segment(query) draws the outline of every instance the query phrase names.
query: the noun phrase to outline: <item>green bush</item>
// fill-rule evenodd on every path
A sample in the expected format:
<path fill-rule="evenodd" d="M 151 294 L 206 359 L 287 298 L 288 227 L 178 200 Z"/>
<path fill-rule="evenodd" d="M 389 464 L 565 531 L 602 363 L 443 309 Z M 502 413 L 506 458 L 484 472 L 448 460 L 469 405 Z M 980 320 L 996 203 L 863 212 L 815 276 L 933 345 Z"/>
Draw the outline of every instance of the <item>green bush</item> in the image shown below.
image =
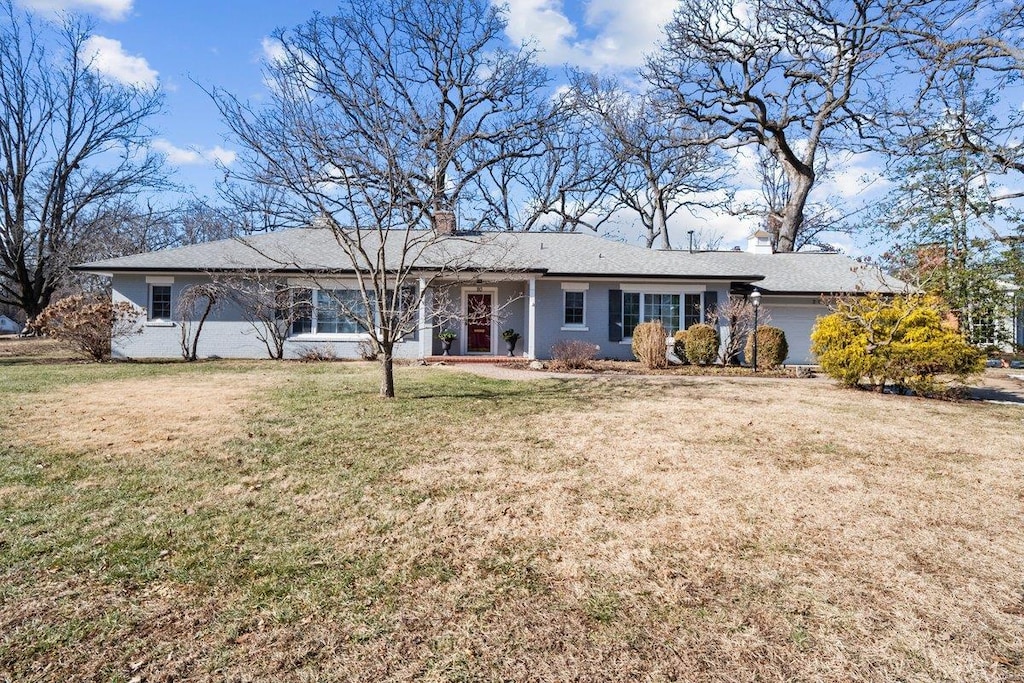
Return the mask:
<path fill-rule="evenodd" d="M 685 355 L 689 362 L 698 365 L 710 365 L 716 360 L 720 344 L 720 337 L 716 328 L 706 324 L 695 324 L 688 328 L 685 344 Z"/>
<path fill-rule="evenodd" d="M 816 354 L 824 372 L 847 386 L 863 386 L 881 392 L 888 386 L 904 392 L 910 391 L 922 395 L 940 395 L 948 392 L 954 385 L 983 370 L 983 356 L 952 326 L 945 322 L 945 309 L 937 297 L 922 295 L 887 297 L 874 294 L 842 300 L 833 307 L 834 313 L 818 320 L 811 337 L 811 351 Z"/>
<path fill-rule="evenodd" d="M 788 344 L 783 330 L 779 328 L 770 326 L 759 326 L 756 331 L 757 345 L 757 369 L 771 369 L 781 366 L 788 355 Z M 749 334 L 744 352 L 746 358 L 749 363 L 753 363 L 754 334 Z"/>
<path fill-rule="evenodd" d="M 688 360 L 686 354 L 685 346 L 687 337 L 687 330 L 677 330 L 674 334 L 673 350 L 675 355 L 682 364 L 687 364 Z"/>
<path fill-rule="evenodd" d="M 633 332 L 632 341 L 632 352 L 637 359 L 646 369 L 657 369 L 667 367 L 666 330 L 660 320 L 638 324 Z"/>

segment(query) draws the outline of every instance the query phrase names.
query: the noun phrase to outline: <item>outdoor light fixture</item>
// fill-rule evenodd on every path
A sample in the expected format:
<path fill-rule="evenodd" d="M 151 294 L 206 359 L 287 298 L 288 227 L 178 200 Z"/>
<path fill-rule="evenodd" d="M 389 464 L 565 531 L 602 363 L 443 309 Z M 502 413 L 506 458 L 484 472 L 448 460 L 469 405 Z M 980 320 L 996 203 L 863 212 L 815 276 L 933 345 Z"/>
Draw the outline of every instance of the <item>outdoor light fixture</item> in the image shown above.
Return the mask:
<path fill-rule="evenodd" d="M 752 292 L 748 295 L 753 308 L 753 332 L 754 336 L 753 343 L 753 358 L 752 360 L 753 372 L 757 373 L 758 343 L 758 337 L 757 333 L 758 325 L 758 316 L 761 294 L 755 287 Z"/>

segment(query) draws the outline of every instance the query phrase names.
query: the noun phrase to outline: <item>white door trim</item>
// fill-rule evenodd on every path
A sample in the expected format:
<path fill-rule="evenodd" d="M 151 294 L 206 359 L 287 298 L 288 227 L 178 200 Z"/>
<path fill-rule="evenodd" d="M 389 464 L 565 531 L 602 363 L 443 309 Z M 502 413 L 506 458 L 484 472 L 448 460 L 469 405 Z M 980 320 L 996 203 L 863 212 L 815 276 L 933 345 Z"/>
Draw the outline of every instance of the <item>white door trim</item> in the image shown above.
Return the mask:
<path fill-rule="evenodd" d="M 467 286 L 462 289 L 461 309 L 464 317 L 461 327 L 462 339 L 460 346 L 462 355 L 471 355 L 468 350 L 469 324 L 468 296 L 472 294 L 487 294 L 491 295 L 490 348 L 489 352 L 472 352 L 473 355 L 496 355 L 497 333 L 496 318 L 494 311 L 497 301 L 498 289 L 494 287 Z"/>

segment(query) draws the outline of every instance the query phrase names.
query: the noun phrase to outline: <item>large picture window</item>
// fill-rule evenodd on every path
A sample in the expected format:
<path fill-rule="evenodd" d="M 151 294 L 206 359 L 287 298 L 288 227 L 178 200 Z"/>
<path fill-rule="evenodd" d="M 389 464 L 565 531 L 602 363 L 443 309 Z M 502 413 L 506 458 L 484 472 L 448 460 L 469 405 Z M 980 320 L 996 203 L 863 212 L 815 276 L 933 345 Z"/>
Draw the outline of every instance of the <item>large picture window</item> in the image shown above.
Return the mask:
<path fill-rule="evenodd" d="M 330 335 L 359 335 L 367 332 L 366 321 L 373 317 L 376 327 L 380 326 L 379 312 L 372 292 L 367 292 L 365 298 L 358 290 L 344 289 L 296 289 L 293 294 L 297 315 L 290 330 L 293 335 L 309 334 Z M 415 291 L 411 286 L 402 289 L 398 314 L 392 317 L 394 323 L 401 323 L 415 298 Z M 367 309 L 368 303 L 370 307 L 369 313 Z"/>
<path fill-rule="evenodd" d="M 678 329 L 684 329 L 696 323 L 702 322 L 702 312 L 703 294 L 684 294 L 623 291 L 622 296 L 622 337 L 626 339 L 631 338 L 636 327 L 639 323 L 660 320 L 670 336 Z"/>

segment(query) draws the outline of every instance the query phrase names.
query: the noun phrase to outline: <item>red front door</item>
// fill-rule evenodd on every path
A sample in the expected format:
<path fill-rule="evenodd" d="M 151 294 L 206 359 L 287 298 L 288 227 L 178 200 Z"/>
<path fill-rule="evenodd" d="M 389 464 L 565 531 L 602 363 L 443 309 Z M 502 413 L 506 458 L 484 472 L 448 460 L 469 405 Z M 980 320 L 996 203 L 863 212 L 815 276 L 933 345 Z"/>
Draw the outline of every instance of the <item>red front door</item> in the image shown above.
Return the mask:
<path fill-rule="evenodd" d="M 467 297 L 467 353 L 492 353 L 491 336 L 491 329 L 492 295 L 488 293 L 469 293 Z"/>

